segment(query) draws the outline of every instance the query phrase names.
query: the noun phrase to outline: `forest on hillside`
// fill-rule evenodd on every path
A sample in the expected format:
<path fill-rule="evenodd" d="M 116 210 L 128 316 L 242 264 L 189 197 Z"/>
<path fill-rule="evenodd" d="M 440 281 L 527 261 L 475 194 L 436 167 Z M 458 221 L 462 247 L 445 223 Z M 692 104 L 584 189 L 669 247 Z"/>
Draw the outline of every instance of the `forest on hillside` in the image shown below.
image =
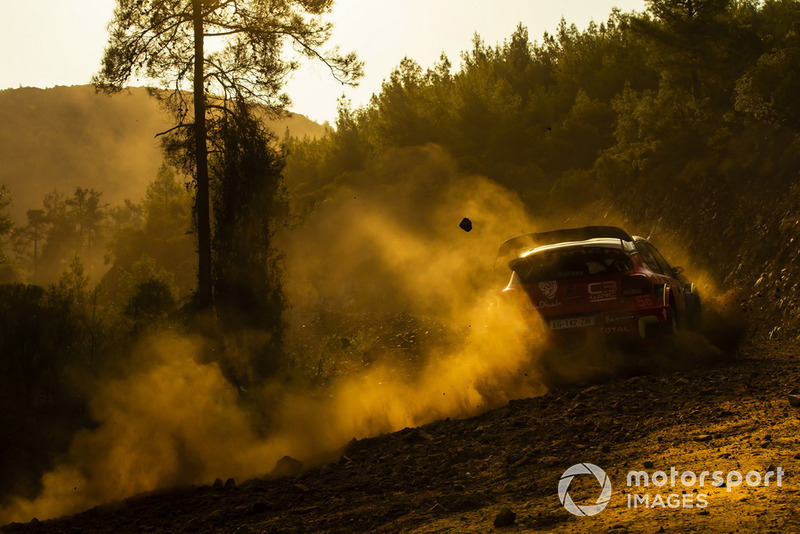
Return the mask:
<path fill-rule="evenodd" d="M 148 334 L 169 330 L 205 336 L 203 360 L 216 362 L 260 433 L 274 422 L 266 401 L 248 393 L 269 377 L 319 388 L 349 369 L 370 364 L 375 353 L 424 345 L 442 325 L 416 327 L 448 294 L 481 284 L 462 252 L 476 249 L 491 264 L 491 249 L 511 229 L 523 234 L 529 221 L 552 228 L 594 222 L 624 224 L 657 237 L 722 284 L 753 284 L 760 275 L 778 281 L 777 307 L 785 321 L 795 318 L 800 230 L 800 2 L 793 0 L 651 0 L 645 13 L 612 12 L 607 20 L 580 30 L 564 20 L 555 32 L 533 40 L 522 23 L 502 44 L 489 45 L 478 36 L 459 58 L 444 58 L 426 70 L 410 58 L 403 60 L 367 106 L 355 109 L 343 100 L 335 127 L 319 138 L 275 136 L 253 121 L 231 127 L 218 141 L 239 158 L 211 157 L 214 283 L 219 320 L 195 313 L 196 253 L 190 165 L 182 165 L 167 145 L 164 165 L 152 176 L 142 199 L 108 203 L 99 184 L 45 194 L 39 205 L 17 206 L 8 189 L 0 189 L 0 349 L 2 448 L 0 494 L 32 497 L 41 489 L 41 479 L 81 430 L 98 428 L 97 407 L 89 401 L 101 382 L 124 375 L 134 359 L 134 348 Z M 452 243 L 461 216 L 472 216 L 484 244 Z M 444 271 L 455 281 L 440 289 L 430 282 Z M 179 483 L 194 479 L 176 474 L 157 483 Z M 25 221 L 11 219 L 12 208 L 27 214 Z"/>
<path fill-rule="evenodd" d="M 394 147 L 433 143 L 445 148 L 463 172 L 484 175 L 516 193 L 534 215 L 565 217 L 598 203 L 651 228 L 666 227 L 689 243 L 701 237 L 707 263 L 730 273 L 737 265 L 735 243 L 752 246 L 776 226 L 762 208 L 780 204 L 795 209 L 800 196 L 798 181 L 800 106 L 796 97 L 800 88 L 800 3 L 789 0 L 704 0 L 698 1 L 654 0 L 645 13 L 612 12 L 607 21 L 579 30 L 564 20 L 555 32 L 533 41 L 522 24 L 504 43 L 491 47 L 478 36 L 456 62 L 446 57 L 425 71 L 410 57 L 399 65 L 367 107 L 353 110 L 343 101 L 334 133 L 323 139 L 291 142 L 285 178 L 301 205 L 310 209 L 325 198 L 332 184 L 354 182 Z M 380 177 L 370 176 L 370 186 L 381 187 Z M 769 242 L 780 247 L 787 239 L 784 235 Z M 776 224 L 785 231 L 794 220 Z"/>

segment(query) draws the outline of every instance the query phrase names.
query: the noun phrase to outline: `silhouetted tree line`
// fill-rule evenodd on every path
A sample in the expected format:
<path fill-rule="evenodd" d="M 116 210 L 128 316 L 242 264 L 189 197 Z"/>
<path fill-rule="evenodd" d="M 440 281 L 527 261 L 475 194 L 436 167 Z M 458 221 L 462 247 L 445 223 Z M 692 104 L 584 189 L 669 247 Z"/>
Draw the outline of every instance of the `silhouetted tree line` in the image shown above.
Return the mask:
<path fill-rule="evenodd" d="M 40 208 L 27 211 L 27 225 L 15 225 L 5 213 L 12 199 L 0 188 L 0 266 L 3 278 L 0 287 L 0 420 L 3 429 L 0 497 L 11 494 L 33 494 L 38 474 L 51 467 L 52 458 L 66 450 L 76 430 L 92 426 L 88 403 L 96 379 L 119 370 L 140 333 L 177 315 L 181 299 L 194 287 L 192 239 L 185 234 L 191 226 L 191 197 L 174 173 L 164 166 L 149 188 L 142 204 L 127 201 L 121 206 L 108 207 L 99 191 L 78 187 L 70 197 L 55 191 L 46 195 Z M 182 277 L 185 286 L 181 287 L 174 282 Z M 93 274 L 88 273 L 85 265 L 93 265 Z"/>
<path fill-rule="evenodd" d="M 793 0 L 650 0 L 643 14 L 612 12 L 607 21 L 581 30 L 563 21 L 555 32 L 533 42 L 522 24 L 504 43 L 490 47 L 477 36 L 455 70 L 446 56 L 426 71 L 411 59 L 404 59 L 365 108 L 354 109 L 342 101 L 335 129 L 324 139 L 291 142 L 286 177 L 301 213 L 325 197 L 330 184 L 345 182 L 389 147 L 439 143 L 455 156 L 464 172 L 483 174 L 518 192 L 534 214 L 563 214 L 601 200 L 639 220 L 663 220 L 676 229 L 685 221 L 714 221 L 714 228 L 723 240 L 739 240 L 748 224 L 723 224 L 756 208 L 746 203 L 786 197 L 800 167 L 800 99 L 800 3 Z M 730 250 L 710 251 L 716 262 L 731 262 Z"/>
<path fill-rule="evenodd" d="M 282 177 L 285 164 L 284 155 L 278 148 L 275 137 L 256 116 L 251 105 L 238 101 L 231 105 L 237 110 L 212 123 L 218 134 L 214 140 L 221 146 L 210 157 L 213 232 L 212 237 L 212 283 L 217 314 L 222 330 L 248 329 L 267 334 L 266 341 L 249 355 L 254 376 L 266 376 L 277 369 L 283 345 L 285 299 L 282 288 L 283 275 L 280 255 L 273 242 L 276 231 L 284 225 L 288 215 L 287 199 Z"/>
<path fill-rule="evenodd" d="M 283 337 L 283 297 L 279 256 L 271 241 L 286 215 L 286 200 L 282 182 L 283 156 L 273 136 L 246 109 L 228 119 L 213 123 L 215 141 L 226 146 L 210 155 L 213 208 L 215 292 L 218 296 L 216 321 L 198 323 L 193 295 L 196 289 L 196 249 L 190 180 L 165 164 L 147 188 L 144 200 L 111 207 L 102 201 L 102 192 L 78 187 L 70 197 L 55 191 L 45 196 L 41 208 L 28 211 L 27 225 L 15 225 L 6 212 L 12 200 L 5 189 L 0 189 L 0 311 L 0 424 L 3 428 L 1 469 L 0 496 L 34 493 L 39 474 L 49 468 L 53 458 L 65 451 L 75 431 L 92 425 L 88 403 L 94 383 L 123 371 L 141 334 L 164 328 L 202 330 L 211 342 L 223 346 L 241 329 L 248 336 L 247 366 L 239 354 L 235 365 L 223 359 L 218 362 L 233 384 L 248 386 L 279 368 Z"/>
<path fill-rule="evenodd" d="M 87 423 L 86 391 L 81 387 L 111 373 L 143 331 L 173 324 L 200 331 L 222 349 L 228 344 L 245 343 L 246 363 L 237 350 L 219 350 L 215 358 L 234 384 L 247 386 L 278 369 L 283 340 L 281 263 L 271 239 L 287 213 L 282 177 L 285 158 L 259 118 L 265 111 L 279 116 L 289 99 L 280 92 L 287 74 L 297 67 L 297 61 L 282 59 L 283 45 L 290 42 L 310 58 L 322 60 L 343 84 L 359 78 L 362 67 L 355 54 L 322 49 L 332 30 L 324 15 L 330 11 L 332 0 L 283 2 L 278 5 L 243 0 L 226 2 L 144 0 L 117 3 L 101 71 L 94 79 L 96 88 L 116 93 L 137 73 L 162 83 L 153 91 L 175 118 L 175 126 L 162 134 L 168 161 L 186 177 L 190 190 L 182 189 L 170 168 L 162 168 L 142 204 L 129 203 L 111 208 L 102 202 L 101 192 L 78 187 L 71 197 L 54 191 L 44 199 L 42 208 L 28 211 L 28 225 L 16 229 L 4 215 L 9 200 L 5 189 L 0 190 L 0 282 L 28 281 L 38 285 L 61 278 L 46 287 L 9 283 L 0 287 L 4 295 L 0 321 L 18 328 L 0 331 L 0 368 L 2 380 L 31 386 L 10 391 L 5 407 L 9 425 L 23 430 L 8 439 L 4 461 L 14 461 L 22 450 L 32 450 L 31 458 L 0 483 L 0 495 L 16 488 L 31 491 L 23 475 L 42 471 L 44 461 L 63 449 L 66 441 L 45 438 L 55 425 L 36 423 L 36 414 L 50 413 L 57 418 L 64 437 Z M 196 251 L 196 285 L 186 283 L 186 265 Z M 12 408 L 27 403 L 39 410 L 19 419 Z M 95 269 L 97 255 L 104 253 L 111 270 Z M 103 279 L 93 287 L 83 266 Z M 206 52 L 204 43 L 222 39 L 220 48 Z M 63 406 L 75 406 L 73 420 Z M 9 244 L 15 244 L 13 257 L 6 252 Z"/>

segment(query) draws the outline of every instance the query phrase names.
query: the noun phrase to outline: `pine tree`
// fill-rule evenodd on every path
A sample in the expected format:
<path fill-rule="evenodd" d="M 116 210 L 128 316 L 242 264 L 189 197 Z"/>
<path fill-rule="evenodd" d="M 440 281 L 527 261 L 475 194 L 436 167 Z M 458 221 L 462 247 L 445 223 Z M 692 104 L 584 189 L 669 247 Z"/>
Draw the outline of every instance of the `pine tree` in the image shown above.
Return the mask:
<path fill-rule="evenodd" d="M 219 103 L 231 100 L 262 103 L 277 112 L 285 108 L 290 99 L 280 92 L 287 74 L 297 67 L 297 62 L 283 57 L 283 49 L 287 43 L 306 56 L 321 60 L 329 67 L 334 77 L 345 83 L 353 83 L 360 77 L 362 68 L 354 53 L 340 55 L 337 50 L 323 51 L 322 47 L 330 35 L 331 25 L 322 19 L 330 10 L 334 0 L 118 0 L 102 67 L 93 82 L 100 88 L 109 92 L 119 91 L 132 78 L 140 76 L 158 83 L 159 90 L 157 94 L 174 114 L 177 123 L 170 131 L 189 130 L 182 145 L 187 166 L 193 170 L 196 185 L 195 206 L 198 246 L 198 304 L 204 308 L 213 304 L 210 206 L 207 113 L 223 114 L 231 109 Z M 206 39 L 221 42 L 214 52 L 206 52 Z"/>

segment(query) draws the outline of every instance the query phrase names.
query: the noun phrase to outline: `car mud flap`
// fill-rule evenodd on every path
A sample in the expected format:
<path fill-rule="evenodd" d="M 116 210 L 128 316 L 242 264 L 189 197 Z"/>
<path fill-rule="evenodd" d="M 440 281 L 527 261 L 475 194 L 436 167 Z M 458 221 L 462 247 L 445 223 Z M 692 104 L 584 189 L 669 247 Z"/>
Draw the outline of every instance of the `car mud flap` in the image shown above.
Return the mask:
<path fill-rule="evenodd" d="M 639 335 L 641 339 L 646 339 L 646 334 L 647 326 L 660 323 L 657 317 L 650 315 L 652 316 L 644 316 L 639 318 L 638 325 L 639 331 Z"/>

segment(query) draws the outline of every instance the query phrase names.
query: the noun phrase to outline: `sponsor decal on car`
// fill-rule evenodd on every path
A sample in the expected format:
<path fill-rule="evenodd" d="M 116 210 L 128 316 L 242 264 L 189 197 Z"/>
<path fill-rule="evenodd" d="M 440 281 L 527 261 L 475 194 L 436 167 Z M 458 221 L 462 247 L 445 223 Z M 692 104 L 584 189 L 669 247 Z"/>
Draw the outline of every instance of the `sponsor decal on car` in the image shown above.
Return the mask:
<path fill-rule="evenodd" d="M 604 334 L 617 334 L 628 333 L 632 331 L 629 326 L 611 326 L 607 327 L 603 327 L 602 330 Z"/>
<path fill-rule="evenodd" d="M 637 319 L 637 315 L 633 313 L 629 313 L 631 314 L 614 315 L 606 317 L 606 323 L 611 323 L 625 321 L 633 321 Z"/>
<path fill-rule="evenodd" d="M 534 307 L 538 309 L 543 308 L 560 307 L 562 304 L 560 300 L 551 300 L 549 301 L 541 301 Z"/>
<path fill-rule="evenodd" d="M 568 299 L 577 298 L 577 289 L 575 285 L 573 284 L 568 284 L 565 290 L 565 298 Z"/>
<path fill-rule="evenodd" d="M 577 328 L 591 326 L 595 325 L 595 316 L 592 315 L 588 316 L 584 316 L 570 317 L 551 319 L 549 323 L 551 330 L 558 330 L 572 328 Z"/>
<path fill-rule="evenodd" d="M 617 285 L 615 281 L 604 281 L 602 282 L 589 283 L 587 287 L 589 293 L 590 301 L 597 302 L 617 299 Z"/>
<path fill-rule="evenodd" d="M 541 282 L 538 285 L 540 292 L 548 299 L 553 299 L 555 296 L 557 291 L 558 285 L 557 281 L 553 280 L 549 281 Z"/>

